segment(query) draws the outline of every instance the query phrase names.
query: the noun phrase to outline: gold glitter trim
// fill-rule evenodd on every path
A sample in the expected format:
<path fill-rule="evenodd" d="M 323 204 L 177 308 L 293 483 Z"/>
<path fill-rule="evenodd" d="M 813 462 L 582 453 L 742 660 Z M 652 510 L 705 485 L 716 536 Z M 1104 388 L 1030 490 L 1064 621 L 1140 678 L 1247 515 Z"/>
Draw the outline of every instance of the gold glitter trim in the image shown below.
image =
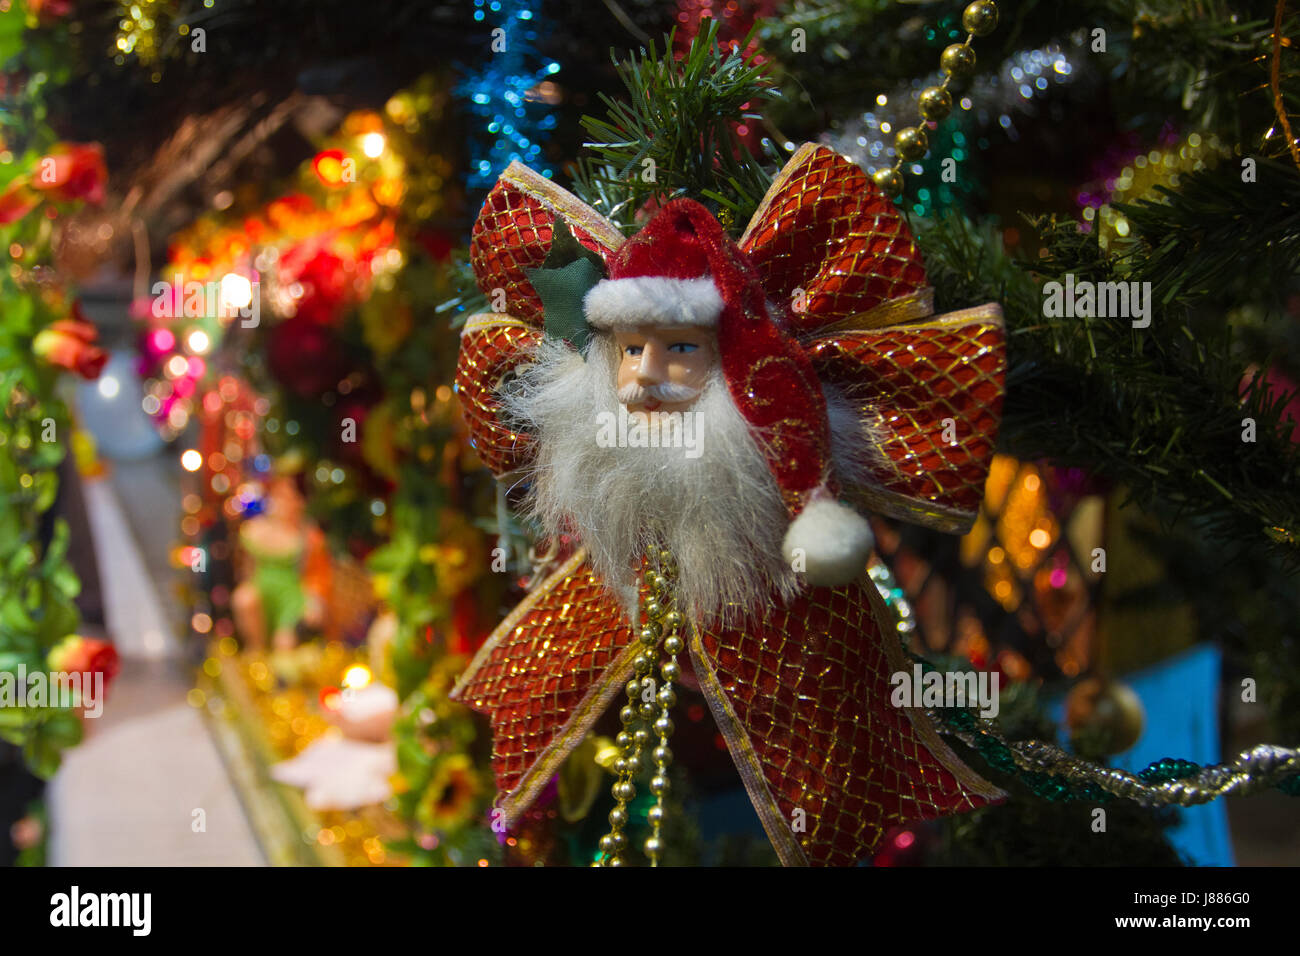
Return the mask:
<path fill-rule="evenodd" d="M 929 330 L 978 323 L 1004 328 L 1004 318 L 1001 306 L 996 303 L 988 303 L 983 305 L 936 315 L 924 321 L 873 324 L 869 326 L 853 327 L 849 323 L 873 316 L 880 309 L 874 309 L 860 316 L 851 317 L 836 325 L 827 327 L 808 337 L 807 342 L 811 344 L 822 338 L 835 338 L 847 332 L 862 331 L 873 331 L 885 328 L 895 331 Z M 905 302 L 913 297 L 908 296 L 885 304 L 882 308 Z M 932 288 L 917 294 L 932 293 Z"/>
<path fill-rule="evenodd" d="M 926 710 L 918 707 L 900 708 L 906 713 L 923 745 L 954 777 L 960 786 L 972 793 L 994 801 L 1006 798 L 1004 792 L 975 773 L 955 754 L 941 738 L 934 722 Z M 897 638 L 897 634 L 887 623 L 893 619 L 876 587 L 864 588 L 885 644 L 885 653 L 889 666 L 894 673 L 910 671 L 911 664 L 904 655 L 902 644 Z"/>
<path fill-rule="evenodd" d="M 786 186 L 795 172 L 807 162 L 808 158 L 820 148 L 818 144 L 809 142 L 801 146 L 776 176 L 749 222 L 739 242 L 741 249 L 748 249 L 751 238 L 751 233 L 764 219 L 771 205 L 779 199 L 783 199 Z"/>
<path fill-rule="evenodd" d="M 514 825 L 522 813 L 533 803 L 563 762 L 582 741 L 593 724 L 609 706 L 611 701 L 633 672 L 633 663 L 640 649 L 635 640 L 614 659 L 573 712 L 573 716 L 556 734 L 550 743 L 538 755 L 529 769 L 523 774 L 514 790 L 504 795 L 499 805 L 505 812 L 505 817 L 508 827 Z"/>
<path fill-rule="evenodd" d="M 498 643 L 511 634 L 520 621 L 550 590 L 580 567 L 586 558 L 586 549 L 579 549 L 552 574 L 543 580 L 520 601 L 483 643 L 449 694 L 450 699 L 458 699 L 466 686 L 485 663 Z"/>
<path fill-rule="evenodd" d="M 875 514 L 908 521 L 942 533 L 963 534 L 969 531 L 977 517 L 977 512 L 951 508 L 920 498 L 878 487 L 862 485 L 846 491 L 845 497 L 854 503 Z"/>
<path fill-rule="evenodd" d="M 756 811 L 783 866 L 808 866 L 809 862 L 771 792 L 759 760 L 747 733 L 732 708 L 703 648 L 698 628 L 691 622 L 689 652 L 699 684 Z"/>
<path fill-rule="evenodd" d="M 469 317 L 461 331 L 461 336 L 465 336 L 504 327 L 517 327 L 535 331 L 536 327 L 506 313 L 479 313 Z"/>
<path fill-rule="evenodd" d="M 512 183 L 522 192 L 559 212 L 571 226 L 578 225 L 612 252 L 617 250 L 625 240 L 623 233 L 617 226 L 570 192 L 516 160 L 511 162 L 499 179 Z"/>
<path fill-rule="evenodd" d="M 632 672 L 638 644 L 634 641 L 615 657 L 574 710 L 571 716 L 534 760 L 512 791 L 503 795 L 497 805 L 504 810 L 507 827 L 515 825 L 519 817 L 537 797 L 559 767 L 585 736 L 590 727 L 608 706 L 610 701 Z M 452 699 L 458 699 L 477 672 L 488 660 L 498 643 L 510 637 L 520 622 L 550 590 L 580 569 L 587 558 L 585 549 L 580 549 L 558 569 L 527 594 L 486 640 L 449 694 Z"/>
<path fill-rule="evenodd" d="M 818 338 L 848 332 L 870 331 L 889 326 L 903 325 L 932 316 L 934 312 L 933 298 L 934 294 L 932 286 L 898 298 L 859 314 L 847 317 L 830 325 L 819 328 L 810 338 Z"/>

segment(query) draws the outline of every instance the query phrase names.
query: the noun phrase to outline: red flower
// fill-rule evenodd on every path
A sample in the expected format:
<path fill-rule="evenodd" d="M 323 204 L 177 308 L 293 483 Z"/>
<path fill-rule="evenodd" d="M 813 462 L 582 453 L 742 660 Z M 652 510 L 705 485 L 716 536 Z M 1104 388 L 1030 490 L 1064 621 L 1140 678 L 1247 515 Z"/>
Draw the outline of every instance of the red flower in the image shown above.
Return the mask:
<path fill-rule="evenodd" d="M 56 672 L 71 674 L 82 673 L 83 685 L 96 674 L 102 674 L 105 689 L 120 670 L 120 658 L 113 644 L 105 640 L 88 638 L 78 635 L 70 635 L 48 653 L 47 664 Z"/>
<path fill-rule="evenodd" d="M 69 201 L 82 200 L 98 205 L 104 201 L 107 173 L 102 147 L 98 143 L 86 144 L 64 143 L 38 162 L 36 171 L 30 184 L 33 189 L 47 192 L 58 199 Z"/>
<path fill-rule="evenodd" d="M 296 307 L 296 314 L 305 320 L 320 324 L 333 325 L 342 317 L 343 309 L 350 299 L 355 270 L 351 263 L 325 249 L 312 249 L 308 243 L 303 243 L 287 252 L 281 257 L 280 268 L 281 281 L 299 283 L 303 291 Z"/>
<path fill-rule="evenodd" d="M 0 225 L 6 225 L 21 219 L 39 204 L 40 198 L 38 194 L 34 193 L 24 179 L 13 181 L 0 197 Z"/>
<path fill-rule="evenodd" d="M 73 307 L 73 317 L 56 321 L 37 334 L 33 342 L 33 352 L 52 365 L 70 370 L 89 380 L 97 379 L 108 359 L 107 353 L 96 345 L 97 329 L 93 324 L 86 320 L 78 303 Z"/>

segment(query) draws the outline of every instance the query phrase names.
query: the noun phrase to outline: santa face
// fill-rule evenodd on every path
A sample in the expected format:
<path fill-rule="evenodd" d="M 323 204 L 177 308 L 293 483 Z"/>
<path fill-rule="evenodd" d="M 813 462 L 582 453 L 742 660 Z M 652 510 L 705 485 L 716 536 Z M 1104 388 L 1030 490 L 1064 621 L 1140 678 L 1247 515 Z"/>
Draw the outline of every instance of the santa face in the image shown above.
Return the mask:
<path fill-rule="evenodd" d="M 798 589 L 798 579 L 781 554 L 781 540 L 789 516 L 758 439 L 734 403 L 721 370 L 712 330 L 658 327 L 614 332 L 596 330 L 585 357 L 557 339 L 543 342 L 516 387 L 502 396 L 507 410 L 535 437 L 536 451 L 529 472 L 529 511 L 548 534 L 577 533 L 598 576 L 612 589 L 632 620 L 636 620 L 636 570 L 650 546 L 669 548 L 679 568 L 678 605 L 698 623 L 739 620 L 764 606 L 771 596 L 789 597 Z M 634 397 L 644 419 L 689 418 L 699 440 L 696 452 L 673 441 L 653 446 L 601 441 L 601 422 L 621 414 L 634 418 L 633 398 L 623 399 L 620 386 L 645 390 L 646 397 Z"/>
<path fill-rule="evenodd" d="M 617 330 L 613 334 L 621 355 L 617 375 L 618 397 L 632 414 L 685 412 L 694 404 L 717 367 L 716 335 L 709 329 L 687 326 L 639 326 L 628 330 Z"/>

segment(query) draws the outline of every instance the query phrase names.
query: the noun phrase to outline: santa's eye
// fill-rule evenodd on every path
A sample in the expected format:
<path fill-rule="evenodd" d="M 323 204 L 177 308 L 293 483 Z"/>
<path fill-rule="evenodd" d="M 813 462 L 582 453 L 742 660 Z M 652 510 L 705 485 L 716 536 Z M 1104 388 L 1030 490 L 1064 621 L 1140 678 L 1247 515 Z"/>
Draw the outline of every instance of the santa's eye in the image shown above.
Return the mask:
<path fill-rule="evenodd" d="M 679 342 L 671 344 L 668 351 L 680 353 L 690 353 L 698 350 L 698 345 L 694 343 L 684 342 Z"/>
<path fill-rule="evenodd" d="M 625 347 L 624 351 L 626 355 L 632 357 L 639 356 L 642 352 L 644 347 L 640 345 L 629 345 Z"/>

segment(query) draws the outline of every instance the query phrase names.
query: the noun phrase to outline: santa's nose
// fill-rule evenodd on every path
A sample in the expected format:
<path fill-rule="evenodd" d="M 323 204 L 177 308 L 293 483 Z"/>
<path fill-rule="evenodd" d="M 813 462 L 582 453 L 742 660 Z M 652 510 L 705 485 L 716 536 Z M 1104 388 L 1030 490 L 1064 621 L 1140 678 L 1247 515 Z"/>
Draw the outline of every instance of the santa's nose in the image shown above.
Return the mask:
<path fill-rule="evenodd" d="M 665 380 L 666 370 L 664 366 L 664 356 L 661 350 L 651 343 L 647 343 L 644 347 L 637 370 L 636 380 L 639 385 L 646 386 L 657 384 Z"/>

